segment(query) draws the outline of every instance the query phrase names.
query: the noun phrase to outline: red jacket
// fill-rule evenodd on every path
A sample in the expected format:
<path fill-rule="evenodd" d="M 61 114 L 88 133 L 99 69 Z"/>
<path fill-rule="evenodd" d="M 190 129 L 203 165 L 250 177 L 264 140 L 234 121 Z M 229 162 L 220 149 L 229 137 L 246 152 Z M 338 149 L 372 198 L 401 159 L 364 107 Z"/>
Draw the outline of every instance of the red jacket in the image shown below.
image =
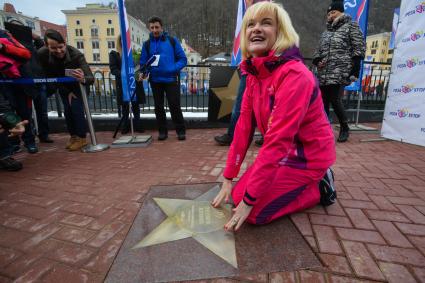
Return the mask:
<path fill-rule="evenodd" d="M 324 110 L 318 83 L 314 76 L 306 67 L 302 61 L 298 48 L 291 48 L 278 57 L 271 53 L 267 56 L 249 59 L 242 63 L 242 68 L 248 73 L 246 89 L 244 95 L 241 110 L 241 114 L 237 123 L 233 141 L 229 151 L 225 170 L 223 174 L 225 178 L 233 178 L 237 176 L 250 143 L 256 122 L 258 128 L 264 137 L 264 143 L 253 165 L 251 176 L 247 184 L 246 193 L 252 198 L 244 200 L 252 205 L 272 183 L 276 181 L 278 168 L 282 165 L 304 170 L 313 169 L 327 169 L 335 162 L 336 156 L 333 132 Z"/>
<path fill-rule="evenodd" d="M 17 41 L 14 37 L 4 30 L 0 30 L 0 42 L 3 46 L 0 50 L 0 72 L 8 78 L 16 78 L 20 77 L 20 73 L 18 67 L 24 63 L 32 57 L 30 51 Z"/>

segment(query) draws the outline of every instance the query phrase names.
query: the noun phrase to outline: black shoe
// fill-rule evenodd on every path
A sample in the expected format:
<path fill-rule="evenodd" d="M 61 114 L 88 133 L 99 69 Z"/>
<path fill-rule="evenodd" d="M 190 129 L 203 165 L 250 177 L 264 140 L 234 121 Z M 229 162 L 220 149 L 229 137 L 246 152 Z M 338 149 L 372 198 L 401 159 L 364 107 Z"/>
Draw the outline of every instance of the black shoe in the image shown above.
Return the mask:
<path fill-rule="evenodd" d="M 48 137 L 39 137 L 40 144 L 41 143 L 54 143 L 54 141 Z"/>
<path fill-rule="evenodd" d="M 219 145 L 224 146 L 228 146 L 232 143 L 232 139 L 227 133 L 219 136 L 215 136 L 214 139 Z"/>
<path fill-rule="evenodd" d="M 22 151 L 22 147 L 21 149 L 20 145 L 12 145 L 12 154 L 14 154 L 18 153 Z"/>
<path fill-rule="evenodd" d="M 35 144 L 31 144 L 29 145 L 25 145 L 26 149 L 27 147 L 27 152 L 31 154 L 34 154 L 38 152 L 38 149 L 36 145 Z"/>
<path fill-rule="evenodd" d="M 184 133 L 179 133 L 181 134 L 177 134 L 177 137 L 179 141 L 187 140 L 186 139 L 186 137 Z"/>
<path fill-rule="evenodd" d="M 334 176 L 333 171 L 329 168 L 326 173 L 322 180 L 319 182 L 320 198 L 320 203 L 324 206 L 328 206 L 334 204 L 336 200 L 337 196 L 337 195 L 334 184 Z"/>
<path fill-rule="evenodd" d="M 263 137 L 259 138 L 261 139 L 254 140 L 256 141 L 254 142 L 256 146 L 261 147 L 263 145 L 264 141 Z"/>
<path fill-rule="evenodd" d="M 23 164 L 18 161 L 17 161 L 11 157 L 5 157 L 7 158 L 0 159 L 0 169 L 1 169 L 9 171 L 17 171 L 21 170 L 23 166 L 21 165 Z"/>
<path fill-rule="evenodd" d="M 344 124 L 346 125 L 341 125 L 339 136 L 337 140 L 339 142 L 346 142 L 348 140 L 349 136 L 349 130 L 350 130 L 348 126 L 348 125 Z"/>
<path fill-rule="evenodd" d="M 158 140 L 161 141 L 166 140 L 168 138 L 168 134 L 166 133 L 159 133 Z"/>

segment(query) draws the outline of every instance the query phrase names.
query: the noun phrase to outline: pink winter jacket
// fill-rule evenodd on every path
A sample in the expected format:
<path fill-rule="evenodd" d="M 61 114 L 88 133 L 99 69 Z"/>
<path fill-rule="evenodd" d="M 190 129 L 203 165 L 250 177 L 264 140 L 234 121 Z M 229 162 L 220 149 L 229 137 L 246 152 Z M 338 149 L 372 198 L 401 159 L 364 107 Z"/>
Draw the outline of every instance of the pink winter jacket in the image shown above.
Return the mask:
<path fill-rule="evenodd" d="M 237 176 L 251 141 L 256 122 L 258 128 L 264 137 L 264 142 L 253 165 L 252 172 L 248 181 L 244 201 L 249 204 L 254 205 L 275 179 L 279 166 L 289 166 L 293 168 L 304 170 L 315 169 L 327 169 L 335 162 L 336 156 L 333 132 L 324 110 L 320 92 L 317 81 L 312 73 L 307 69 L 297 48 L 290 48 L 279 56 L 275 56 L 272 51 L 268 56 L 248 59 L 242 63 L 242 69 L 248 73 L 246 88 L 243 97 L 240 116 L 236 126 L 234 138 L 230 148 L 224 173 L 224 177 L 230 179 Z"/>

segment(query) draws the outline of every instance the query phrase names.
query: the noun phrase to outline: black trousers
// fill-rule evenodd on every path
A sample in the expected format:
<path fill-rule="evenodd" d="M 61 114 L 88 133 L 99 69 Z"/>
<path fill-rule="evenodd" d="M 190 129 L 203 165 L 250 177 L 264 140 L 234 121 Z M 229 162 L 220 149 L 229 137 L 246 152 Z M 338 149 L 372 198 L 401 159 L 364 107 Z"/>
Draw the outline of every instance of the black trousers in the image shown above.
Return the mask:
<path fill-rule="evenodd" d="M 337 117 L 341 125 L 347 123 L 347 119 L 342 101 L 342 97 L 344 92 L 344 86 L 342 85 L 323 85 L 325 86 L 320 86 L 325 111 L 329 118 L 330 112 L 330 104 L 332 104 L 332 106 Z"/>
<path fill-rule="evenodd" d="M 176 132 L 179 134 L 185 134 L 185 129 L 184 120 L 181 109 L 180 104 L 180 91 L 179 86 L 177 82 L 169 83 L 157 83 L 151 81 L 150 83 L 152 90 L 154 99 L 155 109 L 155 113 L 159 131 L 161 133 L 168 133 L 167 124 L 166 113 L 164 107 L 164 92 L 166 96 L 171 115 L 172 120 L 175 126 Z"/>

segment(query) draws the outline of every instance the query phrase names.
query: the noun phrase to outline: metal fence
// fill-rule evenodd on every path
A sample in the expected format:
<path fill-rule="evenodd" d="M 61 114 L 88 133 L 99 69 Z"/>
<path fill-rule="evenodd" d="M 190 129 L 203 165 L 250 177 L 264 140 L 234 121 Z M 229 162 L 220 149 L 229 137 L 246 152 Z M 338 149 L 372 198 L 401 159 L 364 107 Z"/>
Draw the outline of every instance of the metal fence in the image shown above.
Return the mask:
<path fill-rule="evenodd" d="M 181 96 L 181 105 L 183 112 L 208 112 L 208 98 L 210 75 L 210 66 L 189 65 L 181 71 L 179 80 Z M 364 67 L 361 108 L 380 110 L 384 108 L 387 93 L 391 63 L 364 62 Z M 121 114 L 117 102 L 115 83 L 115 79 L 109 72 L 103 71 L 94 71 L 95 82 L 90 88 L 88 95 L 89 106 L 92 114 L 107 113 L 116 113 Z M 141 106 L 143 113 L 154 113 L 154 103 L 151 89 L 147 81 L 143 81 L 146 97 L 146 103 Z M 343 101 L 346 109 L 353 109 L 357 107 L 357 101 L 360 93 L 356 92 L 347 91 L 344 96 Z M 49 98 L 49 111 L 57 111 L 59 116 L 62 116 L 62 106 L 56 94 Z M 314 73 L 314 67 L 311 63 L 311 59 L 306 59 L 306 64 Z"/>

